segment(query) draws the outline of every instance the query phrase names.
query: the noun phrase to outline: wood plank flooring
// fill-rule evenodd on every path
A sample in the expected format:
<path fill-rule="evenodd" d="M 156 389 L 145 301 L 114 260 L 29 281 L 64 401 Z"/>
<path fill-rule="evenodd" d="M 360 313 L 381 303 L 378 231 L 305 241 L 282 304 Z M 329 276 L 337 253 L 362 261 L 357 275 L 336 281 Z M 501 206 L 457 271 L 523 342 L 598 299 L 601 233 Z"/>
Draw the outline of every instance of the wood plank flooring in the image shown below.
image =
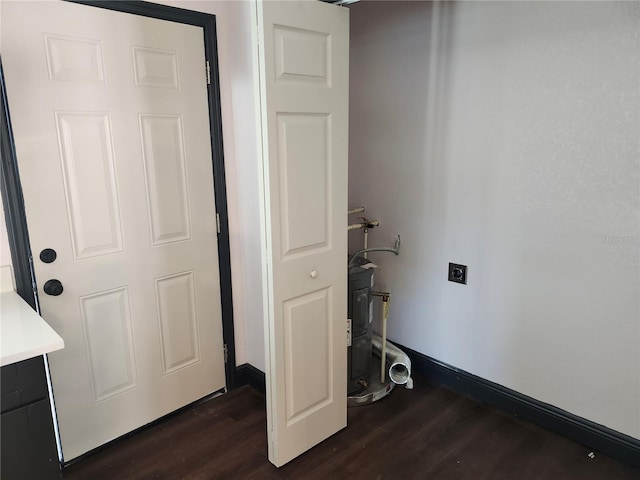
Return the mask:
<path fill-rule="evenodd" d="M 348 479 L 448 479 L 463 480 L 538 479 L 623 480 L 640 479 L 640 470 L 597 453 L 593 460 L 588 457 L 591 449 L 439 387 L 433 387 L 417 376 L 414 391 L 396 388 L 388 398 L 371 405 L 349 409 L 349 427 L 278 470 L 267 461 L 266 418 L 263 397 L 250 387 L 246 386 L 218 398 L 196 405 L 128 438 L 117 442 L 65 469 L 61 475 L 64 480 L 91 479 Z"/>

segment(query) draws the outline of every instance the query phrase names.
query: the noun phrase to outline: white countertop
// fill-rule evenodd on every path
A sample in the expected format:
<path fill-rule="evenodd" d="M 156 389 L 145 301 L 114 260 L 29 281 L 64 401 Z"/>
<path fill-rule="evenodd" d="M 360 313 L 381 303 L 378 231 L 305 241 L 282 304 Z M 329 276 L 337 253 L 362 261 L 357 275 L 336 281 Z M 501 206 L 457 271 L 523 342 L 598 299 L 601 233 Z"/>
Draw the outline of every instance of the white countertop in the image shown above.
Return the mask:
<path fill-rule="evenodd" d="M 3 288 L 0 298 L 0 367 L 64 348 L 63 339 L 25 302 L 15 291 Z"/>

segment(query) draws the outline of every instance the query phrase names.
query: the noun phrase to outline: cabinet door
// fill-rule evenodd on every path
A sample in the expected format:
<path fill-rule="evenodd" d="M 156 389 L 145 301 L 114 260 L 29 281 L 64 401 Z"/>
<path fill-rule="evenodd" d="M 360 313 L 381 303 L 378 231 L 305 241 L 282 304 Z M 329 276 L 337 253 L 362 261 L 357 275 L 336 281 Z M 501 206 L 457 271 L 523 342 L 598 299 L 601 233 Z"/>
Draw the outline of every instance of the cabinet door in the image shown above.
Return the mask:
<path fill-rule="evenodd" d="M 50 404 L 49 402 L 43 357 L 40 356 L 2 367 L 0 374 L 1 392 L 0 405 L 2 413 L 0 420 L 0 479 L 53 479 L 59 477 L 59 465 Z"/>
<path fill-rule="evenodd" d="M 257 2 L 260 47 L 261 105 L 265 215 L 266 283 L 268 320 L 267 325 L 267 406 L 270 461 L 277 466 L 282 465 L 346 426 L 346 406 L 347 230 L 348 82 L 348 9 L 317 1 Z"/>

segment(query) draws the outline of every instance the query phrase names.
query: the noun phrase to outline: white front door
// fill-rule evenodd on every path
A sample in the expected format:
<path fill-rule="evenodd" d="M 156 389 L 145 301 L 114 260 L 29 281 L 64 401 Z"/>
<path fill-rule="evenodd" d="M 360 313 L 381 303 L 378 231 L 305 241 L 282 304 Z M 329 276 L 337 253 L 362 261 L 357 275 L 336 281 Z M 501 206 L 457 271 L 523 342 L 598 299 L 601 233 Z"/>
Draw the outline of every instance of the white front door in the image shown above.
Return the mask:
<path fill-rule="evenodd" d="M 1 5 L 3 63 L 42 316 L 65 340 L 65 349 L 49 356 L 54 394 L 65 461 L 69 460 L 198 399 L 225 387 L 216 227 L 203 33 L 202 28 L 64 2 L 3 1 Z"/>
<path fill-rule="evenodd" d="M 257 4 L 260 45 L 263 148 L 267 266 L 265 288 L 268 293 L 267 364 L 267 404 L 270 462 L 280 466 L 346 426 L 347 342 L 347 208 L 348 100 L 348 34 L 349 18 L 347 9 L 312 0 L 289 2 L 264 1 Z"/>

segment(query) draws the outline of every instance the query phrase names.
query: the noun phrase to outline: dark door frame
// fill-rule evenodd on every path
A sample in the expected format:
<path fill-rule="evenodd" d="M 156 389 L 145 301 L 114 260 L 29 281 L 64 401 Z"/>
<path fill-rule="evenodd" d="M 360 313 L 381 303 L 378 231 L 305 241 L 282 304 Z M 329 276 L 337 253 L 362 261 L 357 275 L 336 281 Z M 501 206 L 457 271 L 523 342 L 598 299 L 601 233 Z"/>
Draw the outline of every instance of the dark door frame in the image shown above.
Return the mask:
<path fill-rule="evenodd" d="M 225 365 L 226 387 L 230 390 L 236 386 L 235 369 L 235 349 L 227 201 L 223 149 L 216 27 L 216 17 L 213 15 L 141 1 L 83 0 L 64 0 L 76 3 L 127 13 L 196 26 L 203 28 L 205 55 L 210 67 L 210 84 L 207 89 L 210 121 L 210 140 L 212 152 L 216 212 L 219 216 L 220 230 L 218 237 L 218 248 L 223 339 L 226 346 Z M 33 273 L 31 252 L 23 198 L 17 162 L 2 64 L 0 58 L 0 153 L 1 157 L 0 180 L 17 293 L 36 310 L 37 289 Z"/>

